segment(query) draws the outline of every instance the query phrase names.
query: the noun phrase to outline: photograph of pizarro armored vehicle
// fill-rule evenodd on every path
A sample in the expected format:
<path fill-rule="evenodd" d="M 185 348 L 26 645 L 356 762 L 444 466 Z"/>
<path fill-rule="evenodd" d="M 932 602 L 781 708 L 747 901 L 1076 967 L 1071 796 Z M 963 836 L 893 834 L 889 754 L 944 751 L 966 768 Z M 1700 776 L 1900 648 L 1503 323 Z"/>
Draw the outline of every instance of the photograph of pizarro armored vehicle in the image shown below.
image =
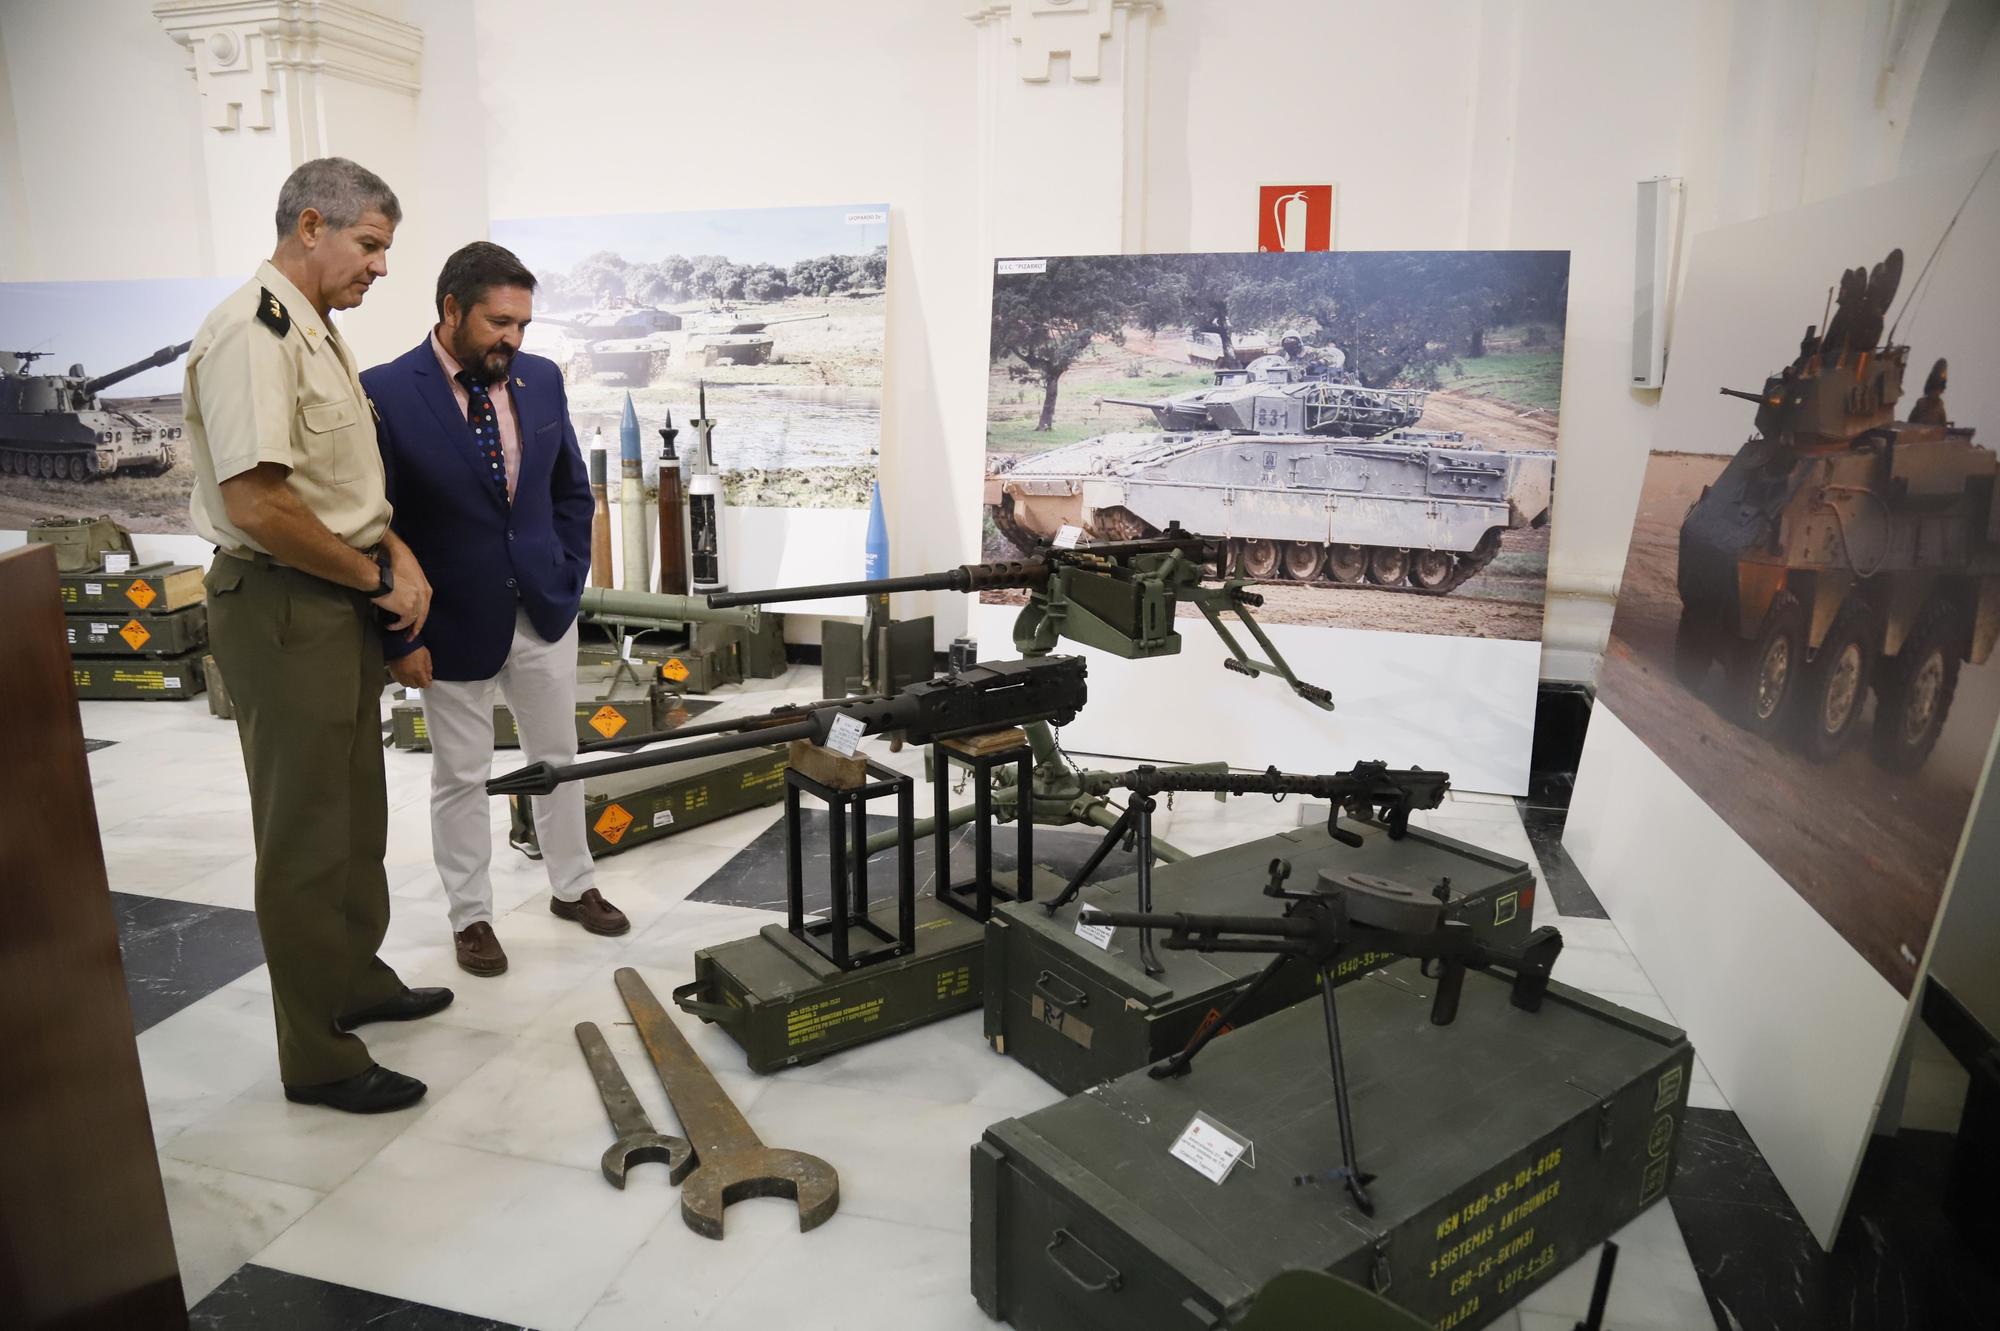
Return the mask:
<path fill-rule="evenodd" d="M 209 308 L 237 285 L 236 279 L 0 284 L 0 528 L 25 528 L 51 516 L 108 516 L 132 531 L 186 532 L 193 471 L 184 432 L 181 392 L 188 343 Z"/>
<path fill-rule="evenodd" d="M 499 220 L 492 237 L 515 251 L 536 274 L 535 315 L 523 345 L 561 365 L 577 435 L 587 448 L 597 436 L 615 442 L 628 393 L 643 431 L 650 485 L 661 426 L 690 419 L 703 392 L 717 425 L 713 444 L 732 507 L 866 509 L 877 466 L 886 321 L 888 209 L 877 206 L 756 209 Z"/>
<path fill-rule="evenodd" d="M 1678 365 L 1669 376 L 1656 451 L 1650 456 L 1599 684 L 1599 705 L 1608 708 L 1889 982 L 1909 992 L 2000 715 L 2000 460 L 1981 436 L 2000 404 L 1996 384 L 1966 372 L 2000 334 L 2000 283 L 1967 251 L 1928 243 L 1907 266 L 1904 250 L 1876 249 L 1866 265 L 1845 268 L 1833 238 L 1812 234 L 1824 277 L 1813 283 L 1802 258 L 1730 239 L 1690 271 Z M 2000 215 L 1999 196 L 1985 201 L 1983 217 Z M 1945 217 L 1913 231 L 1937 236 Z M 1959 235 L 1981 234 L 1966 216 Z"/>
<path fill-rule="evenodd" d="M 1568 263 L 1563 252 L 1358 253 L 1124 256 L 1004 262 L 996 279 L 985 503 L 988 557 L 1013 557 L 1044 543 L 1142 538 L 1172 525 L 1221 540 L 1230 573 L 1256 582 L 1271 621 L 1523 640 L 1540 638 L 1554 482 Z"/>

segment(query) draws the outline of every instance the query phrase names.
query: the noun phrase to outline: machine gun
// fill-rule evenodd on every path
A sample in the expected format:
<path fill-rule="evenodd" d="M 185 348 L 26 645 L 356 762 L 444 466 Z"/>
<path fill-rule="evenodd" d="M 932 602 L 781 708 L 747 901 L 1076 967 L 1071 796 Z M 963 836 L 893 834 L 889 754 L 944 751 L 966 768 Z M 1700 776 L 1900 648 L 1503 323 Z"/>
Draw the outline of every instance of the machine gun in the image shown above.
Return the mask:
<path fill-rule="evenodd" d="M 1044 905 L 1049 916 L 1072 901 L 1121 839 L 1131 835 L 1136 843 L 1138 912 L 1151 911 L 1152 814 L 1159 794 L 1178 792 L 1214 792 L 1239 795 L 1266 794 L 1279 798 L 1292 794 L 1330 800 L 1327 827 L 1330 837 L 1348 846 L 1362 845 L 1362 837 L 1339 826 L 1341 812 L 1383 824 L 1392 840 L 1404 837 L 1412 810 L 1437 808 L 1449 788 L 1448 774 L 1417 769 L 1392 770 L 1378 761 L 1359 763 L 1344 773 L 1317 775 L 1286 774 L 1271 766 L 1260 774 L 1143 766 L 1121 773 L 1099 772 L 1086 774 L 1092 789 L 1101 795 L 1115 788 L 1131 792 L 1125 810 L 1060 894 Z M 1141 927 L 1139 949 L 1142 966 L 1151 975 L 1163 970 L 1152 949 L 1151 929 Z"/>
<path fill-rule="evenodd" d="M 1334 959 L 1351 944 L 1424 960 L 1423 974 L 1436 982 L 1430 1020 L 1435 1025 L 1449 1025 L 1456 1016 L 1466 969 L 1502 969 L 1513 974 L 1511 1003 L 1528 1012 L 1538 1011 L 1563 941 L 1558 930 L 1538 927 L 1518 949 L 1498 948 L 1482 940 L 1468 925 L 1448 920 L 1445 911 L 1448 883 L 1433 891 L 1370 875 L 1321 871 L 1312 891 L 1289 891 L 1283 886 L 1292 868 L 1287 860 L 1273 859 L 1265 894 L 1289 902 L 1282 917 L 1083 910 L 1080 923 L 1168 931 L 1161 943 L 1170 950 L 1274 954 L 1273 960 L 1219 1017 L 1204 1024 L 1182 1051 L 1148 1070 L 1156 1078 L 1186 1074 L 1198 1052 L 1283 965 L 1294 960 L 1317 969 L 1327 1032 L 1342 1166 L 1323 1177 L 1342 1181 L 1363 1214 L 1374 1214 L 1367 1186 L 1374 1178 L 1358 1166 L 1335 1000 Z M 1320 1176 L 1300 1176 L 1295 1183 L 1315 1182 Z"/>
<path fill-rule="evenodd" d="M 549 794 L 561 783 L 802 739 L 824 744 L 838 718 L 859 722 L 863 734 L 897 733 L 914 744 L 1049 720 L 1066 724 L 1084 704 L 1086 666 L 1079 656 L 1053 656 L 1040 659 L 989 663 L 913 686 L 890 698 L 871 697 L 824 702 L 748 718 L 683 728 L 661 737 L 675 742 L 614 758 L 562 765 L 535 763 L 487 781 L 488 795 Z"/>
<path fill-rule="evenodd" d="M 721 608 L 922 590 L 972 593 L 992 589 L 1027 589 L 1031 595 L 1013 625 L 1014 646 L 1026 659 L 1045 657 L 1064 639 L 1132 660 L 1179 653 L 1183 641 L 1174 627 L 1177 603 L 1187 601 L 1198 607 L 1230 652 L 1223 666 L 1246 675 L 1277 674 L 1302 698 L 1326 711 L 1334 707 L 1328 691 L 1300 680 L 1249 611 L 1264 602 L 1242 579 L 1217 577 L 1221 544 L 1170 526 L 1159 536 L 1063 549 L 1048 547 L 1021 561 L 970 564 L 932 574 L 770 590 L 711 593 L 709 604 Z M 1060 750 L 1048 724 L 1038 722 L 1026 728 L 1034 760 L 1031 790 L 1023 792 L 998 773 L 991 803 L 998 818 L 1028 817 L 1044 825 L 1085 824 L 1108 830 L 1119 821 L 1104 799 L 1103 773 L 1078 771 Z M 1234 614 L 1269 660 L 1250 658 L 1224 621 L 1224 614 Z M 1153 848 L 1163 862 L 1184 860 L 1184 853 L 1162 841 Z M 973 818 L 972 806 L 951 810 L 954 827 Z M 870 852 L 887 846 L 886 833 L 869 841 Z M 935 827 L 935 819 L 919 820 L 920 834 Z"/>

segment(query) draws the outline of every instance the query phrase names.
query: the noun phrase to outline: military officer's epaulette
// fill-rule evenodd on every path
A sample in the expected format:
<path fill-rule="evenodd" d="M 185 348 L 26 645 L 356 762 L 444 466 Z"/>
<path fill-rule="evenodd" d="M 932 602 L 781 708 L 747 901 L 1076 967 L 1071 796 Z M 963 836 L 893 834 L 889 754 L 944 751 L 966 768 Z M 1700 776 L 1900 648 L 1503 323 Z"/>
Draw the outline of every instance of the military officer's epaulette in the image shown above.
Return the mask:
<path fill-rule="evenodd" d="M 257 318 L 281 337 L 287 335 L 291 327 L 291 317 L 285 307 L 268 289 L 260 288 Z"/>

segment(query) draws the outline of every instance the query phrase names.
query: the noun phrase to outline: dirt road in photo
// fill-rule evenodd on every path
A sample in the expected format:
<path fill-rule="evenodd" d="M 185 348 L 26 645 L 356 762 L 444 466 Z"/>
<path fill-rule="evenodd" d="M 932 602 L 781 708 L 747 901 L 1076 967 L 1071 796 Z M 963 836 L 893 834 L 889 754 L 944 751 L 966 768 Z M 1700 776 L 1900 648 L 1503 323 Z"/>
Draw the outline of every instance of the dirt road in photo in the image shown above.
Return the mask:
<path fill-rule="evenodd" d="M 1864 743 L 1873 714 L 1861 718 L 1858 745 L 1828 764 L 1813 764 L 1790 748 L 1752 736 L 1722 715 L 1726 684 L 1721 670 L 1712 668 L 1696 696 L 1676 678 L 1672 642 L 1682 607 L 1676 588 L 1679 527 L 1690 505 L 1728 461 L 1713 455 L 1657 454 L 1650 460 L 1609 644 L 1599 678 L 1599 698 L 1897 989 L 1908 994 L 1958 845 L 1976 777 L 1949 760 L 1945 745 L 1913 776 L 1886 772 L 1871 762 Z M 1992 668 L 1967 666 L 1947 730 L 1971 727 L 1989 737 L 1995 720 L 1988 690 L 1976 686 L 1973 677 Z"/>

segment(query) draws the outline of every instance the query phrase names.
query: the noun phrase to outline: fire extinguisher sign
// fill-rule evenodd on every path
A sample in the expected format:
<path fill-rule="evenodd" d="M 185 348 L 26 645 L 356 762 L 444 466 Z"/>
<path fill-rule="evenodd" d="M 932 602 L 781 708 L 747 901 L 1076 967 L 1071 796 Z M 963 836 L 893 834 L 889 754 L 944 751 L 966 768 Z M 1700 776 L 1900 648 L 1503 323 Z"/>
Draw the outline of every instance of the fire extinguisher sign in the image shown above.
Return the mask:
<path fill-rule="evenodd" d="M 1334 186 L 1330 184 L 1314 185 L 1261 185 L 1258 236 L 1258 252 L 1305 251 L 1324 251 L 1332 249 Z"/>

